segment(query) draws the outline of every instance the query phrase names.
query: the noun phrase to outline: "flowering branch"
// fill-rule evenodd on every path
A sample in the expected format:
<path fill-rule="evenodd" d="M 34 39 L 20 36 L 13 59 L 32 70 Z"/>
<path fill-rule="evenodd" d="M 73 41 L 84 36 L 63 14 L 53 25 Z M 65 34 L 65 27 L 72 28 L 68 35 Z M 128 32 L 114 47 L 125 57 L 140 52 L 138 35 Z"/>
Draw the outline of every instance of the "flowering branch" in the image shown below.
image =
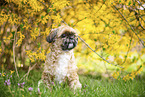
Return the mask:
<path fill-rule="evenodd" d="M 129 23 L 125 17 L 118 9 L 115 5 L 112 4 L 114 7 L 121 15 L 130 27 L 131 29 L 135 34 L 143 46 L 144 47 L 145 47 L 144 43 L 140 38 L 134 29 Z"/>
<path fill-rule="evenodd" d="M 94 50 L 83 40 L 80 36 L 78 36 L 83 43 L 89 48 L 96 54 L 101 58 L 108 63 L 118 67 L 120 68 L 124 68 L 120 66 L 116 64 L 116 65 L 112 63 L 111 63 L 107 60 L 105 59 Z"/>

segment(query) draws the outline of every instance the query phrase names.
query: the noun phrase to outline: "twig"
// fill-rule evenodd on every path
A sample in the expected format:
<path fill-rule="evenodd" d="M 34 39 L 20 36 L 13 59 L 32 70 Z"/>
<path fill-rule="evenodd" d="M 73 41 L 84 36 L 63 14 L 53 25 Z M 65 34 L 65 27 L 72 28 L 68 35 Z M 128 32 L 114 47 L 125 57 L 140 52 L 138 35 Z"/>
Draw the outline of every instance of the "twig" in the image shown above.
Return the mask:
<path fill-rule="evenodd" d="M 15 38 L 17 33 L 17 29 L 14 35 L 14 39 L 13 46 L 13 56 L 15 68 L 18 78 L 19 78 L 19 76 L 16 64 L 15 57 L 15 46 L 16 42 Z"/>
<path fill-rule="evenodd" d="M 112 63 L 111 63 L 107 60 L 105 59 L 94 50 L 83 40 L 80 36 L 78 36 L 83 43 L 89 48 L 96 54 L 101 58 L 108 63 L 118 67 L 120 68 L 124 68 L 120 66 L 118 65 L 116 65 Z"/>
<path fill-rule="evenodd" d="M 63 20 L 61 22 L 65 24 L 68 26 L 68 24 L 62 19 L 62 16 L 61 19 Z M 60 15 L 61 16 L 61 15 Z"/>
<path fill-rule="evenodd" d="M 140 19 L 139 22 L 139 23 L 142 29 L 145 30 L 145 29 L 141 23 Z"/>
<path fill-rule="evenodd" d="M 106 70 L 106 72 L 110 78 L 110 76 L 105 62 L 104 60 L 103 64 L 104 62 L 104 66 Z M 101 55 L 103 58 L 103 51 L 101 51 Z"/>
<path fill-rule="evenodd" d="M 137 37 L 143 46 L 144 48 L 145 46 L 143 42 L 139 37 L 135 30 L 134 29 L 129 23 L 122 13 L 120 12 L 116 6 L 112 4 L 114 7 L 121 15 L 130 27 Z"/>
<path fill-rule="evenodd" d="M 131 7 L 126 6 L 130 11 L 131 13 L 133 11 L 137 20 L 138 22 L 139 20 L 139 24 L 144 31 L 145 29 L 141 23 L 140 19 L 138 18 L 140 18 L 145 22 L 141 15 L 139 13 L 139 9 L 136 7 L 136 9 L 134 9 Z M 138 11 L 138 12 L 136 11 L 137 9 Z"/>
<path fill-rule="evenodd" d="M 16 30 L 14 34 L 14 38 L 13 47 L 13 58 L 15 67 L 16 73 L 19 79 L 19 76 L 16 63 L 15 56 L 15 49 L 16 45 L 15 47 L 16 43 L 16 40 L 17 30 L 19 26 L 19 24 L 16 28 Z M 11 2 L 12 9 L 15 14 L 14 7 L 14 6 Z"/>
<path fill-rule="evenodd" d="M 30 72 L 37 64 L 36 62 L 32 67 L 30 66 L 29 65 L 29 70 L 28 70 L 26 79 L 26 81 Z"/>
<path fill-rule="evenodd" d="M 41 3 L 46 7 L 47 7 L 45 3 L 40 1 L 41 0 L 37 0 Z"/>
<path fill-rule="evenodd" d="M 26 80 L 27 79 L 30 72 L 37 64 L 38 63 L 35 64 L 31 67 L 30 65 L 28 71 L 19 81 L 19 82 L 26 76 L 27 76 Z"/>
<path fill-rule="evenodd" d="M 137 2 L 138 2 L 139 5 L 145 9 L 145 8 L 139 0 L 134 0 Z"/>
<path fill-rule="evenodd" d="M 130 42 L 127 53 L 124 60 L 121 65 L 123 65 L 125 62 L 127 58 L 128 54 L 130 50 L 132 40 L 132 36 Z"/>
<path fill-rule="evenodd" d="M 15 40 L 13 39 L 2 39 L 5 40 Z"/>
<path fill-rule="evenodd" d="M 106 33 L 87 33 L 79 35 L 82 36 L 90 34 L 105 34 L 106 36 Z M 108 33 L 108 35 L 109 35 L 109 34 Z"/>

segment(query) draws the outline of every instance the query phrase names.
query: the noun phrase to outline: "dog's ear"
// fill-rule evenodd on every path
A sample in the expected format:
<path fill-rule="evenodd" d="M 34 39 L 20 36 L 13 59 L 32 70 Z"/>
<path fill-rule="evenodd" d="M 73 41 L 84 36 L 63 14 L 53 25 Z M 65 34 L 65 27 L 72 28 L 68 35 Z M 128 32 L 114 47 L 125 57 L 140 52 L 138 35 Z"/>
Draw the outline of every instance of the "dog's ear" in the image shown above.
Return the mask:
<path fill-rule="evenodd" d="M 50 33 L 46 38 L 47 42 L 52 43 L 50 42 L 54 41 L 54 39 L 57 34 L 58 29 L 53 29 L 53 31 L 52 29 Z"/>

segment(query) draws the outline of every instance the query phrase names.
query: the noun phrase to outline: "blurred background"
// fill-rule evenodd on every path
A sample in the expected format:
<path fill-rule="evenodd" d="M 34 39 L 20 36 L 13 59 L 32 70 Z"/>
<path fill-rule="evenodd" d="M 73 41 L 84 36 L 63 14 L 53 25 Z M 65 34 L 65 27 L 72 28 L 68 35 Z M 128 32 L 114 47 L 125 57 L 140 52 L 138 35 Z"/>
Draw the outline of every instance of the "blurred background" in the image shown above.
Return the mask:
<path fill-rule="evenodd" d="M 101 78 L 102 77 L 108 78 L 112 77 L 116 79 L 120 77 L 125 80 L 130 79 L 137 77 L 143 77 L 145 70 L 144 66 L 145 66 L 145 0 L 1 0 L 0 3 L 0 69 L 3 70 L 27 71 L 31 67 L 35 70 L 43 71 L 43 67 L 46 57 L 46 55 L 50 52 L 49 45 L 46 41 L 46 36 L 49 34 L 50 30 L 58 27 L 63 24 L 68 25 L 72 27 L 77 30 L 79 37 L 79 42 L 77 46 L 74 51 L 78 68 L 78 73 L 82 75 L 88 75 Z"/>

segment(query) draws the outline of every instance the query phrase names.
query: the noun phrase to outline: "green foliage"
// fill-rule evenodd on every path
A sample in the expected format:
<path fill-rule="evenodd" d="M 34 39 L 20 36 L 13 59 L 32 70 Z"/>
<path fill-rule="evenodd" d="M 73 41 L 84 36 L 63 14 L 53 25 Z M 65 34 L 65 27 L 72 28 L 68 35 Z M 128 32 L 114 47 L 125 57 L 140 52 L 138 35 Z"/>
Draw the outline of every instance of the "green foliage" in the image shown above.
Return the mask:
<path fill-rule="evenodd" d="M 40 87 L 40 93 L 38 90 L 38 81 L 40 80 L 41 76 L 41 71 L 35 71 L 37 70 L 30 72 L 30 74 L 27 80 L 25 79 L 19 82 L 19 78 L 17 76 L 15 72 L 12 74 L 8 72 L 4 74 L 6 76 L 0 75 L 0 83 L 1 87 L 0 88 L 0 92 L 2 97 L 13 97 L 11 96 L 18 97 L 37 97 L 41 95 L 41 97 L 49 96 L 54 97 L 58 96 L 61 97 L 83 97 L 117 97 L 115 96 L 122 97 L 133 97 L 131 96 L 137 97 L 137 96 L 141 97 L 145 96 L 145 92 L 144 94 L 145 88 L 145 83 L 144 79 L 140 80 L 142 79 L 129 80 L 125 82 L 124 80 L 119 80 L 101 79 L 93 79 L 92 77 L 86 76 L 80 76 L 80 82 L 82 83 L 82 87 L 81 92 L 77 91 L 74 93 L 66 84 L 62 85 L 55 84 L 51 85 L 51 90 L 45 87 L 46 86 L 42 84 Z M 10 79 L 11 84 L 9 85 L 4 85 L 5 81 L 5 80 Z M 18 86 L 18 83 L 23 83 L 24 81 L 25 83 L 23 86 L 23 87 Z M 26 72 L 21 71 L 20 76 L 22 77 L 25 73 Z M 28 89 L 31 87 L 33 90 Z M 12 76 L 12 77 L 9 76 L 13 75 Z"/>

